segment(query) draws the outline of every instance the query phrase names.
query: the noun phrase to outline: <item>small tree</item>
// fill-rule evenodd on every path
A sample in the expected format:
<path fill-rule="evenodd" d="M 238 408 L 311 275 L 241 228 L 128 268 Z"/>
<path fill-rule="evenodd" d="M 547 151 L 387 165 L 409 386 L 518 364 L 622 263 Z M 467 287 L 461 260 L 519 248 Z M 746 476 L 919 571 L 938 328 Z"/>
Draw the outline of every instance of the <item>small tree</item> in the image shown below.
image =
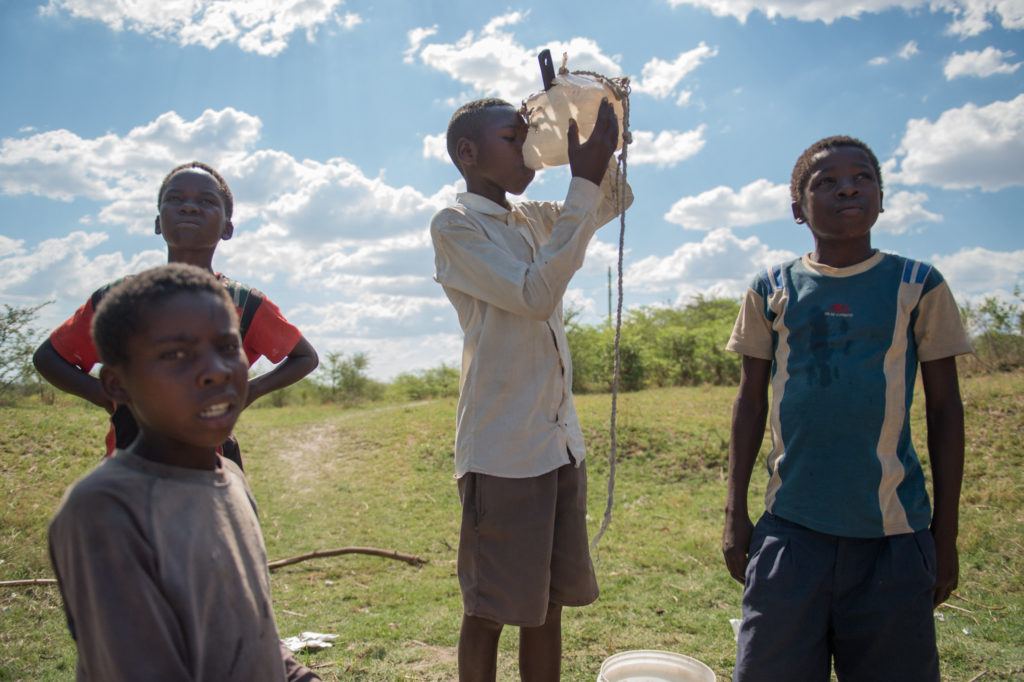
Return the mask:
<path fill-rule="evenodd" d="M 39 342 L 40 331 L 33 325 L 40 310 L 51 302 L 48 301 L 34 306 L 12 306 L 2 303 L 3 311 L 0 315 L 0 402 L 8 402 L 17 388 L 37 384 L 39 380 L 32 364 L 32 355 Z"/>
<path fill-rule="evenodd" d="M 327 352 L 327 359 L 323 366 L 323 370 L 327 377 L 329 383 L 332 401 L 355 402 L 367 397 L 372 383 L 371 379 L 364 373 L 369 365 L 369 355 L 363 352 L 353 353 L 350 357 L 341 352 Z"/>
<path fill-rule="evenodd" d="M 973 306 L 969 303 L 961 307 L 961 316 L 972 338 L 975 353 L 973 361 L 979 363 L 985 370 L 1008 371 L 1024 366 L 1024 302 L 1024 296 L 1019 285 L 1014 290 L 1015 301 L 1001 300 L 992 296 L 985 298 L 978 306 Z"/>

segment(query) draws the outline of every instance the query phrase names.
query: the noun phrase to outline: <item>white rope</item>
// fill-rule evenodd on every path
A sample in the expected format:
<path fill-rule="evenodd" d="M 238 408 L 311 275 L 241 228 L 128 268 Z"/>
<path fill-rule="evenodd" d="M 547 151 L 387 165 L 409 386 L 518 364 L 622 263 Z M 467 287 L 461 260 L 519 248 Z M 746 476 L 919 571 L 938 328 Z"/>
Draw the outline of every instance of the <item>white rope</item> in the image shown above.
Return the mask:
<path fill-rule="evenodd" d="M 622 134 L 622 149 L 617 161 L 616 172 L 615 207 L 620 219 L 617 266 L 617 301 L 614 331 L 610 426 L 609 471 L 605 512 L 600 527 L 591 542 L 591 551 L 595 551 L 602 537 L 610 525 L 614 498 L 615 478 L 617 455 L 617 401 L 620 378 L 620 341 L 623 300 L 623 269 L 627 176 L 627 149 L 632 140 L 629 128 L 629 106 L 630 82 L 628 77 L 609 78 L 597 73 L 585 71 L 576 71 L 572 73 L 594 77 L 609 88 L 622 103 L 623 107 Z M 564 55 L 560 73 L 567 73 L 566 58 Z"/>

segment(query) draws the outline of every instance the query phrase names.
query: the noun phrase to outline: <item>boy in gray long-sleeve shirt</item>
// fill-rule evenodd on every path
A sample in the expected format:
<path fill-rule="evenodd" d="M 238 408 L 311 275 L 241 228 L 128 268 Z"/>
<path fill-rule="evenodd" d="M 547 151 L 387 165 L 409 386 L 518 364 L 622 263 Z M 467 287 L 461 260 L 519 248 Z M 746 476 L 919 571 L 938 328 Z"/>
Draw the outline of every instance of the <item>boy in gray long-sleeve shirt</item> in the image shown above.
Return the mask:
<path fill-rule="evenodd" d="M 110 398 L 128 406 L 141 429 L 138 438 L 70 488 L 49 528 L 50 553 L 64 602 L 69 628 L 78 648 L 78 680 L 185 680 L 306 681 L 318 679 L 281 648 L 271 606 L 266 553 L 251 493 L 239 467 L 216 454 L 216 447 L 228 437 L 246 401 L 247 373 L 235 309 L 223 286 L 211 275 L 193 266 L 178 264 L 155 268 L 123 282 L 108 293 L 96 313 L 92 333 L 104 365 L 99 379 Z"/>

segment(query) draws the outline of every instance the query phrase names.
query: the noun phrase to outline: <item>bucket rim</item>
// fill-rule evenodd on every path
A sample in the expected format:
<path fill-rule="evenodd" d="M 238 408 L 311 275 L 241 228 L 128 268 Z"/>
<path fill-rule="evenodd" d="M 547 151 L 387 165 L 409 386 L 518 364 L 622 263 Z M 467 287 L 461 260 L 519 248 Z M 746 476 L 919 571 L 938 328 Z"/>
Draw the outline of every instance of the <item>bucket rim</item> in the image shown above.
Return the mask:
<path fill-rule="evenodd" d="M 709 666 L 698 659 L 687 655 L 669 651 L 649 649 L 638 649 L 618 652 L 607 657 L 602 663 L 598 676 L 598 682 L 603 682 L 605 673 L 612 672 L 611 667 L 624 663 L 649 661 L 655 663 L 674 663 L 679 665 L 681 669 L 690 672 L 695 672 L 707 676 L 711 680 L 717 680 L 717 676 Z"/>

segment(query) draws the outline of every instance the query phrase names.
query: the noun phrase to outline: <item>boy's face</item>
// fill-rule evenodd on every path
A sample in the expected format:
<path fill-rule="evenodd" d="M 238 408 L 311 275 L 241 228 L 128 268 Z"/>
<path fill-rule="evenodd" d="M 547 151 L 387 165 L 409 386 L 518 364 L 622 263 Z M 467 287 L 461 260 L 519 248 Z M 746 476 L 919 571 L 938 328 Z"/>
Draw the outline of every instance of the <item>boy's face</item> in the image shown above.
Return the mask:
<path fill-rule="evenodd" d="M 122 366 L 104 368 L 101 379 L 112 398 L 129 406 L 148 444 L 164 445 L 170 455 L 185 449 L 208 449 L 217 447 L 230 435 L 241 410 L 246 406 L 248 365 L 242 347 L 236 314 L 223 299 L 210 293 L 183 292 L 162 300 L 151 310 L 143 314 L 141 331 L 128 339 L 127 360 Z"/>
<path fill-rule="evenodd" d="M 156 220 L 156 233 L 162 235 L 168 246 L 183 249 L 215 249 L 219 241 L 229 239 L 233 232 L 233 225 L 226 218 L 224 197 L 215 179 L 207 173 L 199 169 L 188 169 L 176 173 L 168 183 L 160 199 L 159 214 Z"/>
<path fill-rule="evenodd" d="M 814 157 L 802 202 L 792 204 L 794 219 L 806 221 L 815 238 L 829 240 L 843 240 L 863 238 L 869 234 L 882 208 L 882 196 L 877 175 L 869 157 L 862 149 L 850 145 L 821 151 Z"/>
<path fill-rule="evenodd" d="M 459 160 L 470 191 L 474 191 L 472 184 L 515 195 L 522 194 L 535 176 L 535 171 L 526 166 L 523 157 L 523 147 L 528 130 L 528 125 L 518 111 L 510 106 L 495 106 L 487 109 L 485 122 L 476 141 L 463 138 L 458 143 Z"/>

